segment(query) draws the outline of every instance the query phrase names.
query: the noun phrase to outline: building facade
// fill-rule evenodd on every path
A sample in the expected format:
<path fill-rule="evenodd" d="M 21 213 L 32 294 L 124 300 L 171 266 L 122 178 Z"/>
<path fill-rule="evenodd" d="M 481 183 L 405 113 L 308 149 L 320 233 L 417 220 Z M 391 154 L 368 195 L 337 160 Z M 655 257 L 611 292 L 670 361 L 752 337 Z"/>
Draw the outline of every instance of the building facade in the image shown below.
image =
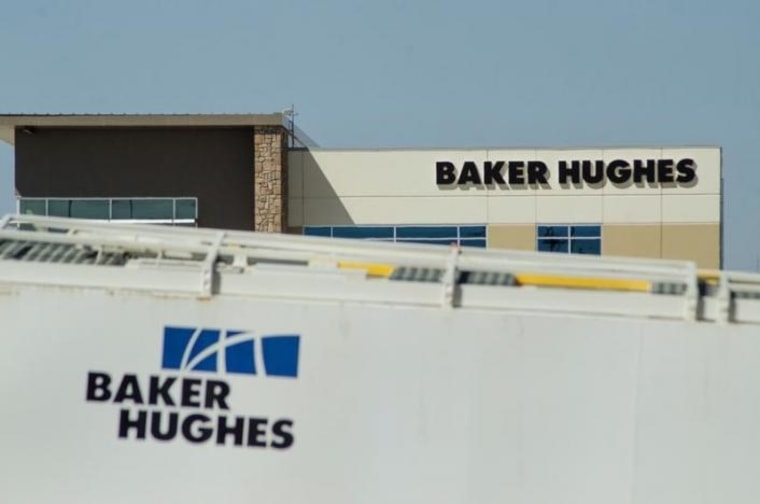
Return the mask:
<path fill-rule="evenodd" d="M 288 134 L 280 114 L 264 115 L 207 115 L 135 116 L 131 115 L 37 116 L 0 116 L 0 138 L 15 146 L 15 180 L 20 212 L 86 218 L 280 232 L 287 228 L 287 170 Z"/>
<path fill-rule="evenodd" d="M 289 225 L 308 234 L 369 237 L 388 240 L 455 241 L 470 245 L 514 249 L 680 259 L 688 258 L 709 269 L 721 264 L 721 149 L 712 147 L 657 148 L 575 149 L 376 150 L 302 150 L 289 153 Z"/>
<path fill-rule="evenodd" d="M 16 182 L 20 212 L 51 215 L 306 234 L 310 235 L 495 248 L 694 260 L 702 268 L 718 268 L 722 262 L 722 161 L 719 147 L 596 148 L 592 149 L 428 149 L 340 150 L 290 147 L 292 134 L 279 114 L 234 116 L 0 116 L 0 136 L 16 146 Z"/>

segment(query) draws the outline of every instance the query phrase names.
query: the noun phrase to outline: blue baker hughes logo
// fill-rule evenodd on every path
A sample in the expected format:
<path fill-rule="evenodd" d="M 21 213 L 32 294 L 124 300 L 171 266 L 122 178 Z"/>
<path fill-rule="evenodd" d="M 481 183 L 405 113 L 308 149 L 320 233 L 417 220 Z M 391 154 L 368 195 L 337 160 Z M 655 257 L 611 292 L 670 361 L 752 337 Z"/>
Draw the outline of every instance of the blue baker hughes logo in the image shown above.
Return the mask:
<path fill-rule="evenodd" d="M 86 402 L 118 404 L 117 429 L 119 439 L 166 442 L 180 440 L 195 444 L 209 444 L 232 447 L 287 449 L 295 443 L 294 420 L 288 416 L 267 416 L 236 413 L 234 406 L 233 384 L 224 379 L 221 373 L 293 378 L 298 377 L 300 336 L 288 334 L 253 334 L 249 331 L 215 329 L 194 327 L 165 326 L 163 330 L 162 369 L 176 371 L 145 375 L 134 373 L 115 374 L 101 371 L 91 371 L 87 373 Z M 246 411 L 255 404 L 255 397 L 245 393 Z M 298 385 L 296 380 L 288 380 L 285 390 Z"/>
<path fill-rule="evenodd" d="M 164 328 L 162 369 L 210 372 L 222 372 L 238 374 L 260 375 L 295 378 L 298 374 L 298 368 L 300 337 L 296 335 L 268 335 L 257 337 L 250 332 L 243 331 L 188 327 L 174 327 L 168 326 Z"/>

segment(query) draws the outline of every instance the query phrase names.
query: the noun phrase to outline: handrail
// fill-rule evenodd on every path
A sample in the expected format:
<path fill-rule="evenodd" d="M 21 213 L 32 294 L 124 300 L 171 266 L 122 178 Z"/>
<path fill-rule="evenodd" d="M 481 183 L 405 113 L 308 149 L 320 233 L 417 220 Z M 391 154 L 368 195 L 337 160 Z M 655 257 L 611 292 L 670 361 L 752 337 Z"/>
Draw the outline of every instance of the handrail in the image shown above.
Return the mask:
<path fill-rule="evenodd" d="M 199 294 L 205 297 L 213 296 L 215 287 L 214 275 L 236 271 L 254 273 L 267 264 L 303 268 L 303 272 L 324 270 L 325 266 L 339 272 L 359 271 L 368 280 L 397 282 L 406 280 L 441 283 L 443 306 L 456 306 L 460 301 L 462 291 L 479 286 L 496 286 L 557 291 L 570 289 L 580 292 L 607 292 L 622 295 L 654 295 L 682 299 L 681 317 L 687 320 L 704 319 L 731 321 L 735 299 L 760 301 L 760 274 L 729 271 L 698 270 L 693 262 L 653 259 L 566 255 L 521 251 L 507 251 L 411 244 L 382 243 L 353 240 L 208 229 L 197 229 L 125 224 L 53 217 L 9 215 L 0 219 L 0 241 L 92 249 L 98 253 L 98 259 L 89 262 L 88 266 L 107 268 L 126 266 L 176 272 L 197 270 L 200 275 Z M 124 255 L 125 261 L 100 261 L 104 253 Z M 715 299 L 718 307 L 710 310 L 701 299 Z M 40 258 L 34 255 L 31 260 L 43 261 L 52 255 L 40 252 Z"/>

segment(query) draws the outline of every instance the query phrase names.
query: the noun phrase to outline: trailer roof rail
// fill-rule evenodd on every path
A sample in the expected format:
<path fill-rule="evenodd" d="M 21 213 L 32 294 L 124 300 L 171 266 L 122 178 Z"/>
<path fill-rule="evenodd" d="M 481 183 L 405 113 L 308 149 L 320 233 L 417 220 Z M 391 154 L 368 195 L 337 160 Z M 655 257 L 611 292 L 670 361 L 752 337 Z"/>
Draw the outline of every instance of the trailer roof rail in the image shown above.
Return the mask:
<path fill-rule="evenodd" d="M 208 298 L 217 295 L 261 296 L 291 299 L 316 299 L 352 302 L 371 302 L 462 309 L 514 310 L 547 313 L 571 313 L 732 323 L 760 323 L 760 275 L 725 271 L 699 271 L 694 263 L 685 261 L 573 255 L 405 244 L 223 230 L 144 225 L 50 217 L 8 215 L 0 219 L 0 282 L 142 290 Z"/>

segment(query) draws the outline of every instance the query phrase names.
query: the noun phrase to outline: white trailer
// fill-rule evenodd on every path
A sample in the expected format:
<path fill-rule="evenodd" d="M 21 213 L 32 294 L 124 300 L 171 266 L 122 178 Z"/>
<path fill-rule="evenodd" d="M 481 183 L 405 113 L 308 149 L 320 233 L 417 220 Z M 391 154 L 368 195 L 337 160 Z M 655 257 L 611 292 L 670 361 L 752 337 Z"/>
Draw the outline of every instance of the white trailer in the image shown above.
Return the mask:
<path fill-rule="evenodd" d="M 334 240 L 295 236 L 140 226 L 17 216 L 0 221 L 0 315 L 3 343 L 0 359 L 0 504 L 294 503 L 583 503 L 760 503 L 760 276 L 722 272 L 701 276 L 692 263 L 491 251 Z"/>

